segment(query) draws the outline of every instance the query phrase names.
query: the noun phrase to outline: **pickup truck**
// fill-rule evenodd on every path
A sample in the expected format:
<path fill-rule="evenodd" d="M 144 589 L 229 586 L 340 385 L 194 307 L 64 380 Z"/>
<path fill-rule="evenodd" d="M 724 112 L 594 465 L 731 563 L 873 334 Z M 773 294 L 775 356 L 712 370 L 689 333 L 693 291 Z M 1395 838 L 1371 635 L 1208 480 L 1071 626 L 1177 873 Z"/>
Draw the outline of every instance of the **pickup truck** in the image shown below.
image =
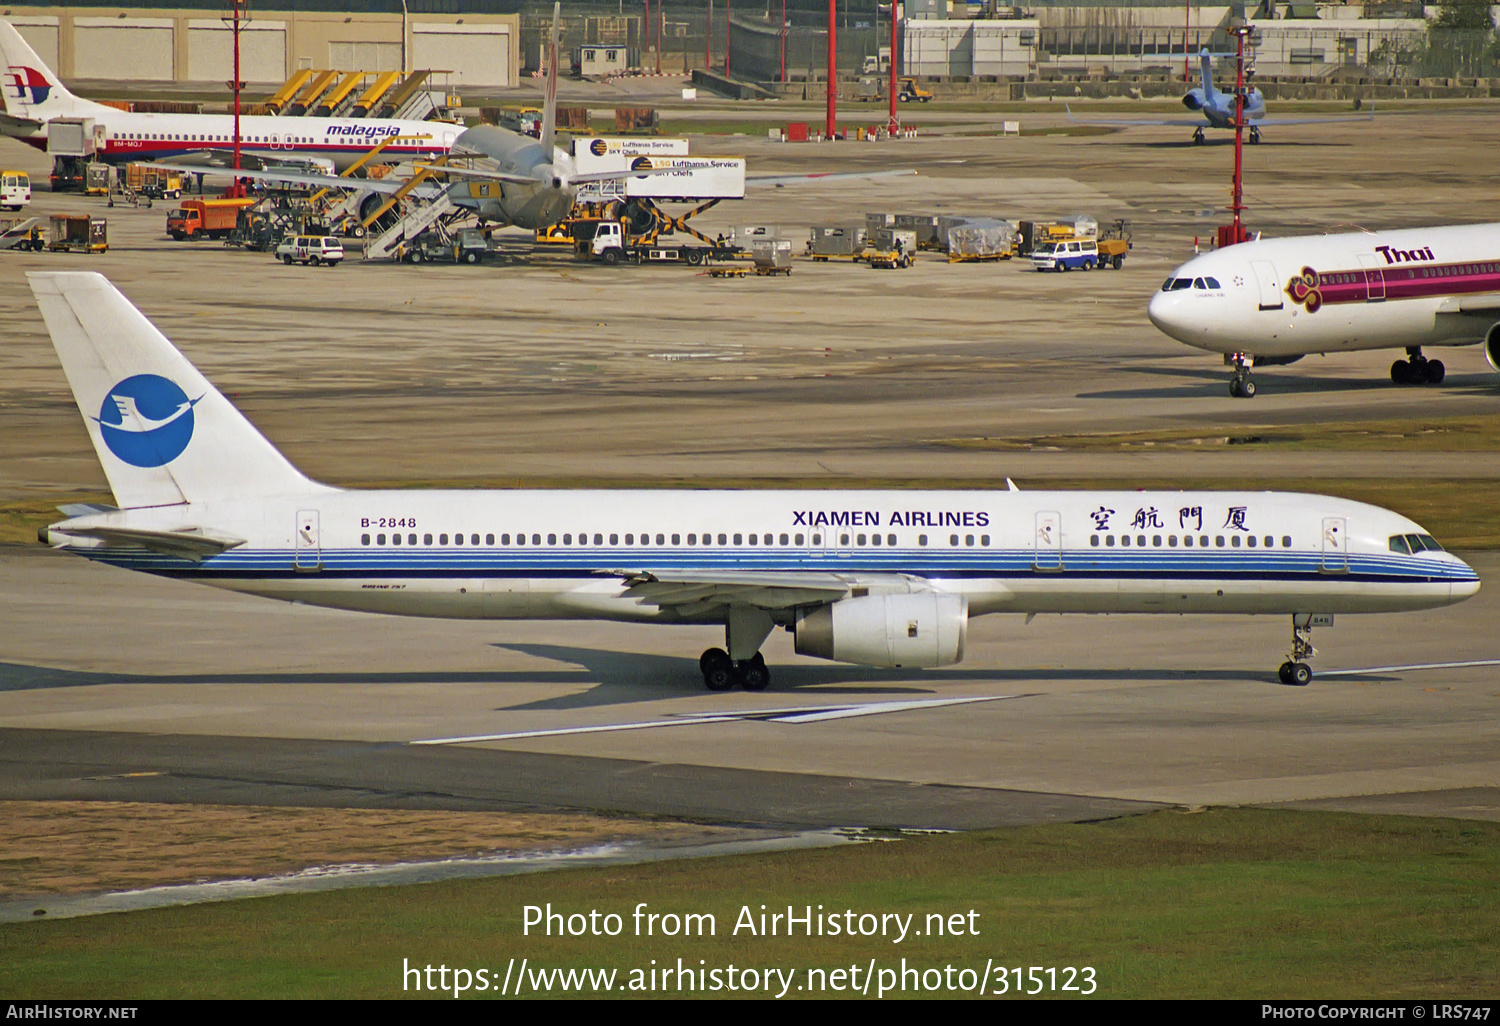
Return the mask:
<path fill-rule="evenodd" d="M 327 236 L 310 236 L 303 235 L 288 237 L 276 247 L 275 255 L 289 266 L 294 262 L 316 266 L 320 264 L 331 267 L 342 261 L 345 255 L 341 241 L 337 237 Z"/>

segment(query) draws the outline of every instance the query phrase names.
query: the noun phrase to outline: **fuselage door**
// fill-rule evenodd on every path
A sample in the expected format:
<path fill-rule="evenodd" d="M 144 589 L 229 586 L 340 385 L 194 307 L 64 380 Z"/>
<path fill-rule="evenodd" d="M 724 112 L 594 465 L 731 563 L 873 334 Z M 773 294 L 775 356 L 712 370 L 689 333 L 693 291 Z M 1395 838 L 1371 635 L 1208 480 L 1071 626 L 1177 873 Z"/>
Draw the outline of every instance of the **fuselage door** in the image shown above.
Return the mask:
<path fill-rule="evenodd" d="M 1259 311 L 1283 310 L 1285 298 L 1276 269 L 1269 261 L 1252 261 L 1252 267 L 1259 289 Z"/>
<path fill-rule="evenodd" d="M 1386 295 L 1382 266 L 1375 254 L 1360 254 L 1360 262 L 1365 273 L 1367 289 L 1367 300 L 1371 302 L 1385 301 Z"/>
<path fill-rule="evenodd" d="M 1323 572 L 1334 573 L 1348 573 L 1347 526 L 1346 519 L 1341 517 L 1331 517 L 1323 519 L 1322 540 L 1322 560 L 1320 568 Z"/>
<path fill-rule="evenodd" d="M 1063 569 L 1061 546 L 1061 532 L 1060 513 L 1052 511 L 1035 513 L 1034 557 L 1033 564 L 1034 569 L 1042 571 L 1059 571 Z"/>
<path fill-rule="evenodd" d="M 322 569 L 320 541 L 319 512 L 315 510 L 306 510 L 297 512 L 294 568 L 300 571 L 316 571 Z"/>

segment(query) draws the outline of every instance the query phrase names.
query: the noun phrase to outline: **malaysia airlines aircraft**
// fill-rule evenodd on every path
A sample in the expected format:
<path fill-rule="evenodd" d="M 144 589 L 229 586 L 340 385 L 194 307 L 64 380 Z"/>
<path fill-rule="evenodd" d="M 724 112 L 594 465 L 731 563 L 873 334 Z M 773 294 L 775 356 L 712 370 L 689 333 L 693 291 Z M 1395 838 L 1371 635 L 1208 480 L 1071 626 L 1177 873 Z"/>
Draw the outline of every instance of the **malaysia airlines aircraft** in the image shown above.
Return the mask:
<path fill-rule="evenodd" d="M 283 600 L 368 612 L 448 618 L 581 619 L 725 626 L 727 646 L 704 651 L 699 663 L 708 688 L 762 690 L 771 678 L 759 648 L 777 625 L 793 632 L 800 654 L 876 667 L 938 667 L 962 659 L 969 618 L 990 613 L 1227 613 L 1291 615 L 1293 647 L 1279 674 L 1285 683 L 1308 683 L 1311 629 L 1338 614 L 1410 610 L 1453 604 L 1478 592 L 1478 576 L 1411 520 L 1385 509 L 1327 496 L 1270 492 L 916 491 L 569 491 L 339 490 L 303 477 L 102 275 L 86 272 L 31 273 L 28 277 L 118 506 L 64 506 L 68 518 L 38 532 L 43 543 L 108 564 Z"/>
<path fill-rule="evenodd" d="M 1398 384 L 1440 384 L 1446 373 L 1442 362 L 1423 355 L 1422 347 L 1482 344 L 1490 366 L 1500 372 L 1500 223 L 1259 240 L 1231 246 L 1193 258 L 1173 272 L 1149 303 L 1148 317 L 1164 333 L 1188 345 L 1222 354 L 1233 367 L 1229 394 L 1249 398 L 1257 391 L 1250 371 L 1255 364 L 1289 364 L 1307 354 L 1404 347 L 1408 357 L 1392 364 L 1391 377 Z"/>
<path fill-rule="evenodd" d="M 1182 98 L 1183 106 L 1202 115 L 1197 118 L 1079 120 L 1073 117 L 1070 107 L 1065 106 L 1069 117 L 1074 123 L 1107 126 L 1142 125 L 1194 127 L 1192 142 L 1196 145 L 1205 142 L 1205 130 L 1209 128 L 1231 129 L 1235 127 L 1235 92 L 1216 89 L 1212 77 L 1211 62 L 1213 57 L 1234 57 L 1235 53 L 1212 53 L 1204 49 L 1199 52 L 1201 86 L 1189 90 Z M 1251 85 L 1245 89 L 1244 116 L 1249 128 L 1248 142 L 1255 145 L 1261 141 L 1260 127 L 1272 125 L 1279 126 L 1367 120 L 1373 120 L 1374 111 L 1362 116 L 1282 117 L 1267 117 L 1264 95 Z"/>
<path fill-rule="evenodd" d="M 45 151 L 49 122 L 56 118 L 88 118 L 94 121 L 97 160 L 114 163 L 193 159 L 187 170 L 202 171 L 211 166 L 230 167 L 234 148 L 234 119 L 232 115 L 131 113 L 80 98 L 71 93 L 42 61 L 9 22 L 0 20 L 0 54 L 6 66 L 3 84 L 4 112 L 0 116 L 0 132 Z M 240 118 L 241 154 L 253 163 L 274 163 L 296 157 L 330 163 L 337 171 L 346 168 L 388 137 L 398 138 L 381 151 L 390 158 L 432 159 L 448 152 L 464 126 L 443 122 L 364 118 L 244 116 Z"/>

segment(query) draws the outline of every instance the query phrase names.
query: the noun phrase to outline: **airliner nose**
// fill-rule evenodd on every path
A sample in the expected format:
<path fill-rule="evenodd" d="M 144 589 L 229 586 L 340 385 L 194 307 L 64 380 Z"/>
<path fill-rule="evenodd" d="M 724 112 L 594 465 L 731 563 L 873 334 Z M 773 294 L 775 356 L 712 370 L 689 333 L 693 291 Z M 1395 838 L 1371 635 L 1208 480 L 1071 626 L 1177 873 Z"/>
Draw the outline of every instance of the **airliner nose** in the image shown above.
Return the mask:
<path fill-rule="evenodd" d="M 1148 317 L 1157 328 L 1169 336 L 1180 341 L 1188 341 L 1186 320 L 1183 315 L 1181 297 L 1171 292 L 1158 291 L 1148 303 Z"/>
<path fill-rule="evenodd" d="M 1450 585 L 1450 599 L 1455 602 L 1464 600 L 1473 596 L 1480 590 L 1481 584 L 1477 574 L 1470 565 L 1450 553 L 1451 557 L 1466 574 L 1472 575 L 1471 579 L 1453 581 Z"/>

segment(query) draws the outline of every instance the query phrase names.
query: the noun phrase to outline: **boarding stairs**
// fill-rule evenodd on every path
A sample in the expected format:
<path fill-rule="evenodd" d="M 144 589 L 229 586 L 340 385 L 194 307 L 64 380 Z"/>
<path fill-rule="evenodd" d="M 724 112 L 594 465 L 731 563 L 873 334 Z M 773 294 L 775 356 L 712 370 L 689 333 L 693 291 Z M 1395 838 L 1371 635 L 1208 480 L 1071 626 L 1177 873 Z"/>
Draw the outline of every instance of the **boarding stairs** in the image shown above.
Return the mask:
<path fill-rule="evenodd" d="M 378 236 L 367 241 L 364 252 L 364 260 L 394 259 L 398 247 L 414 239 L 446 216 L 458 210 L 444 191 L 432 201 L 415 204 L 393 225 Z"/>

